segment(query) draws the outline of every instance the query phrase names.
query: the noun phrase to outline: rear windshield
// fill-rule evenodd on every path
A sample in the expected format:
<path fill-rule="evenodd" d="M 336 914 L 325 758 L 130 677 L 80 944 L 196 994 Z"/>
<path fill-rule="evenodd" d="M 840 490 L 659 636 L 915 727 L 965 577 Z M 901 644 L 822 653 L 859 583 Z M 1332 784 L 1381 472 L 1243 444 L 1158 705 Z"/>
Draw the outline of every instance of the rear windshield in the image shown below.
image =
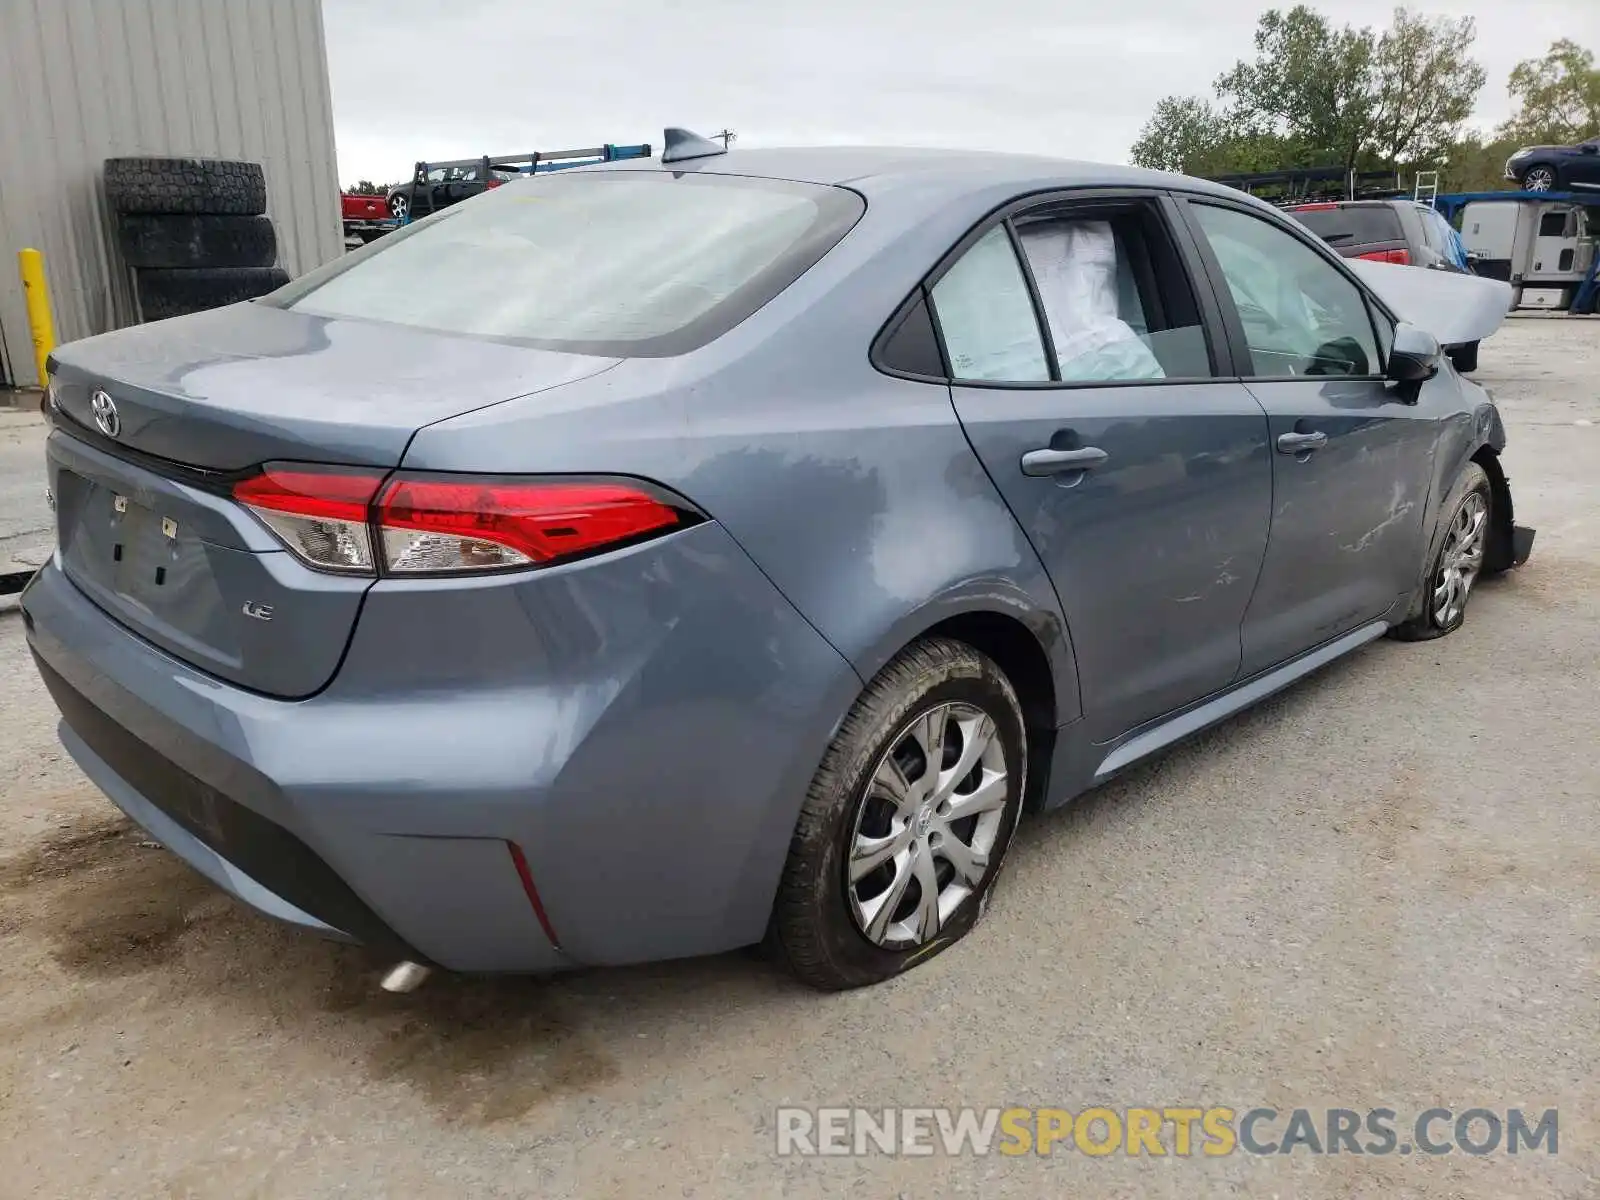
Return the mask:
<path fill-rule="evenodd" d="M 856 193 L 837 187 L 738 176 L 609 171 L 592 173 L 565 172 L 511 183 L 413 224 L 284 288 L 265 301 L 294 311 L 337 318 L 354 318 L 580 353 L 622 356 L 661 356 L 683 353 L 721 334 L 757 310 L 818 260 L 859 219 L 865 204 Z"/>
<path fill-rule="evenodd" d="M 1404 235 L 1398 214 L 1388 204 L 1324 209 L 1292 210 L 1290 214 L 1334 247 L 1404 241 Z"/>

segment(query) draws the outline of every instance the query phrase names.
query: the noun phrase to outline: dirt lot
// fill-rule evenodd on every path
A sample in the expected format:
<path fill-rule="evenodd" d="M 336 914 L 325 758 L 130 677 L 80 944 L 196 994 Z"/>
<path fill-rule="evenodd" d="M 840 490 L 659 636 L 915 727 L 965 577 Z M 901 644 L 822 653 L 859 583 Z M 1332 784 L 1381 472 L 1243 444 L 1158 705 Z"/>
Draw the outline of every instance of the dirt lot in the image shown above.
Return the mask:
<path fill-rule="evenodd" d="M 1600 1197 L 1600 592 L 1600 322 L 1517 320 L 1484 349 L 1481 377 L 1502 399 L 1512 437 L 1507 460 L 1522 519 L 1541 530 L 1531 565 L 1477 593 L 1466 628 L 1443 643 L 1377 645 L 1061 813 L 1027 823 L 989 916 L 961 949 L 884 988 L 829 998 L 801 991 L 746 955 L 546 981 L 438 980 L 409 998 L 379 994 L 369 956 L 278 929 L 226 899 L 118 818 L 56 745 L 53 711 L 27 660 L 19 618 L 0 620 L 0 1197 L 677 1196 Z M 1057 1105 L 1073 1110 L 1092 1104 L 1372 1108 L 1560 1107 L 1558 1155 L 1274 1158 L 777 1159 L 773 1111 L 781 1104 Z"/>

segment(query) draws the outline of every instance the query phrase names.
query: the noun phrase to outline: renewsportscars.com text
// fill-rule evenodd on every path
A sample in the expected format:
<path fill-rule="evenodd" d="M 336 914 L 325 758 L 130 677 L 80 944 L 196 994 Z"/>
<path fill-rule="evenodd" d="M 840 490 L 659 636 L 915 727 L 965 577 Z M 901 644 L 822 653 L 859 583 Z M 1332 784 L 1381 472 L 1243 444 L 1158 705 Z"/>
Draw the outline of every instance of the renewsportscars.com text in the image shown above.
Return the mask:
<path fill-rule="evenodd" d="M 1408 1155 L 1559 1153 L 1559 1122 L 1557 1109 L 1432 1108 L 1406 1118 L 1389 1108 L 1278 1109 L 1176 1105 L 1157 1107 L 1091 1107 L 1076 1111 L 1051 1107 L 939 1108 L 785 1107 L 776 1112 L 776 1150 L 779 1155 L 863 1156 L 870 1155 L 923 1156 L 1049 1155 L 1060 1152 L 1099 1156 L 1221 1157 L 1242 1152 L 1256 1156 L 1301 1154 Z"/>

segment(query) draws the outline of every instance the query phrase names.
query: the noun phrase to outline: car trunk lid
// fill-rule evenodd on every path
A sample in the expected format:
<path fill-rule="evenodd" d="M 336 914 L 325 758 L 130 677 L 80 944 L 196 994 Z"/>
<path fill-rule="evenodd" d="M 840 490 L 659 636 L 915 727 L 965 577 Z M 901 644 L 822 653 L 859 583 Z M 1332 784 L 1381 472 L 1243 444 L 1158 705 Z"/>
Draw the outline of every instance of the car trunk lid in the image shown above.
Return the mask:
<path fill-rule="evenodd" d="M 162 650 L 220 678 L 273 696 L 312 695 L 334 675 L 372 578 L 315 571 L 286 550 L 259 520 L 228 496 L 231 483 L 265 462 L 291 461 L 389 468 L 398 464 L 413 434 L 426 424 L 603 371 L 616 360 L 534 350 L 246 305 L 73 343 L 53 363 L 54 429 L 47 446 L 61 567 L 78 588 L 115 619 Z"/>
<path fill-rule="evenodd" d="M 52 362 L 57 407 L 93 439 L 97 432 L 93 393 L 103 391 L 115 408 L 118 430 L 106 443 L 197 469 L 234 471 L 277 459 L 379 466 L 395 466 L 415 430 L 435 421 L 595 374 L 615 364 L 615 358 L 563 353 L 356 320 L 334 319 L 248 303 L 87 339 L 59 349 Z"/>

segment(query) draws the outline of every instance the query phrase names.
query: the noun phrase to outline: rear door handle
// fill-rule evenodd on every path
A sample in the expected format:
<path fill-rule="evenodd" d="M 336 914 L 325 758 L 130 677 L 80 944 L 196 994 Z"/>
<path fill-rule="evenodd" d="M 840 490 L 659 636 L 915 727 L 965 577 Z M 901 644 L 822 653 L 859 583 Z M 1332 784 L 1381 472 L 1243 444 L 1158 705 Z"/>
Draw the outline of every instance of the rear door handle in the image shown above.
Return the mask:
<path fill-rule="evenodd" d="M 1277 440 L 1277 448 L 1281 453 L 1296 454 L 1307 453 L 1321 448 L 1327 443 L 1327 435 L 1322 431 L 1308 433 L 1288 432 L 1281 434 Z"/>
<path fill-rule="evenodd" d="M 1023 453 L 1021 460 L 1021 469 L 1024 475 L 1037 477 L 1050 476 L 1067 472 L 1092 470 L 1106 461 L 1109 456 L 1104 450 L 1096 447 L 1084 447 L 1079 449 L 1065 450 L 1042 448 Z"/>

